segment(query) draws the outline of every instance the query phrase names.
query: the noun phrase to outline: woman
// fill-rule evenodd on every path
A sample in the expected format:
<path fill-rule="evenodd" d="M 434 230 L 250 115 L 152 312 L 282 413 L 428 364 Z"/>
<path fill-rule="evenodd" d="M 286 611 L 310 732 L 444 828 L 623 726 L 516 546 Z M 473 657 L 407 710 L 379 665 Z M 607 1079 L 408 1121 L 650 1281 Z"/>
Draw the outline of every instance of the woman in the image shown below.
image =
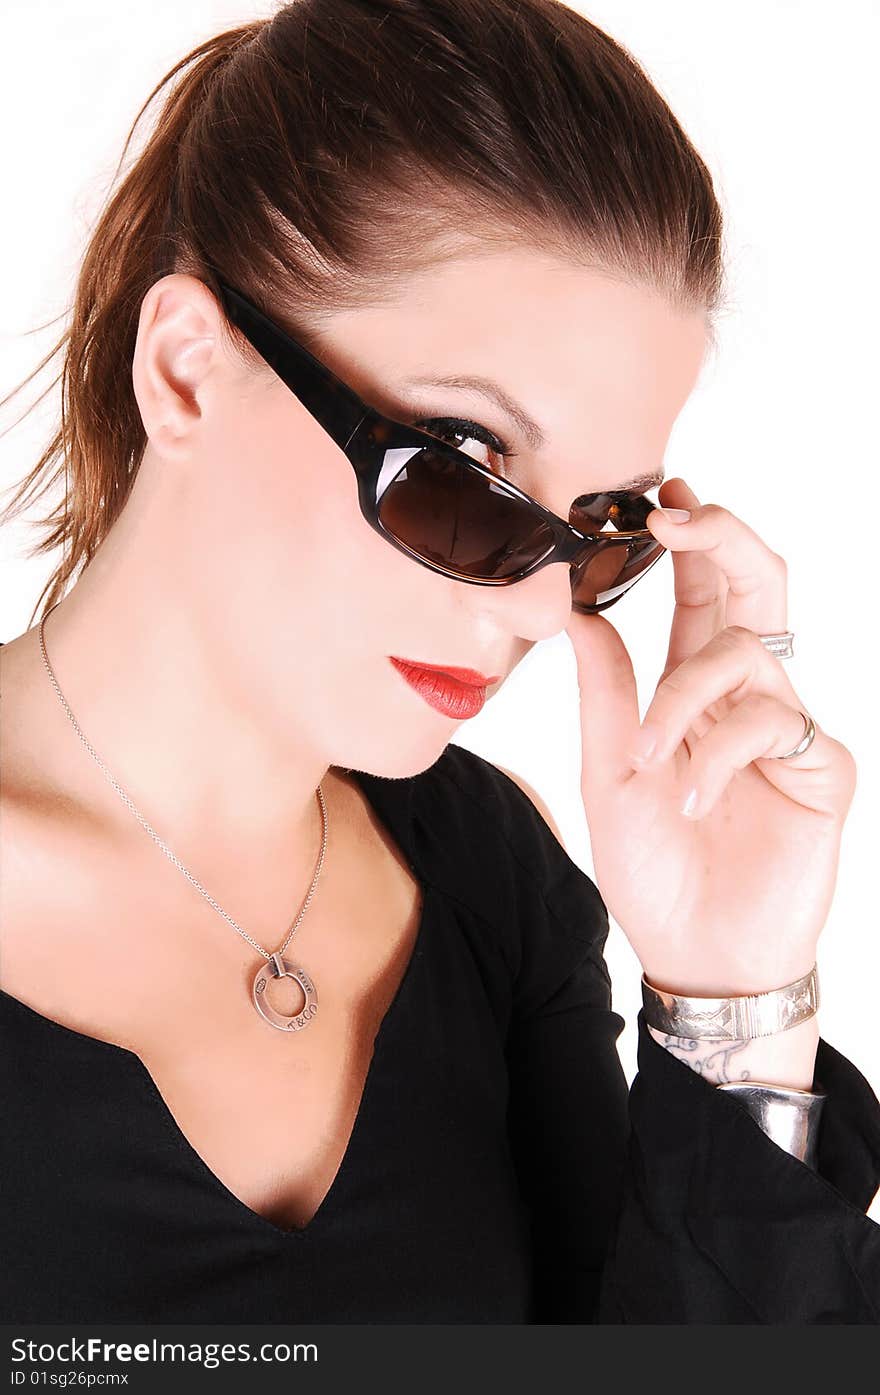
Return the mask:
<path fill-rule="evenodd" d="M 64 356 L 62 425 L 19 497 L 64 463 L 67 487 L 45 547 L 64 545 L 39 621 L 2 649 L 3 729 L 3 1252 L 0 1306 L 7 1321 L 872 1322 L 880 1309 L 880 1235 L 865 1213 L 880 1178 L 880 1105 L 861 1073 L 818 1035 L 816 954 L 856 775 L 849 750 L 817 726 L 788 680 L 785 564 L 746 523 L 673 478 L 651 499 L 666 439 L 699 374 L 722 295 L 721 217 L 707 170 L 662 99 L 626 53 L 586 19 L 548 0 L 305 0 L 204 43 L 173 69 L 161 118 L 96 225 L 81 271 Z M 450 739 L 538 640 L 566 629 L 576 650 L 582 705 L 582 784 L 598 887 L 572 862 L 534 792 Z M 605 611 L 669 550 L 678 599 L 666 665 L 641 731 L 632 664 Z M 628 1098 L 603 950 L 611 910 L 644 967 L 638 1077 Z"/>

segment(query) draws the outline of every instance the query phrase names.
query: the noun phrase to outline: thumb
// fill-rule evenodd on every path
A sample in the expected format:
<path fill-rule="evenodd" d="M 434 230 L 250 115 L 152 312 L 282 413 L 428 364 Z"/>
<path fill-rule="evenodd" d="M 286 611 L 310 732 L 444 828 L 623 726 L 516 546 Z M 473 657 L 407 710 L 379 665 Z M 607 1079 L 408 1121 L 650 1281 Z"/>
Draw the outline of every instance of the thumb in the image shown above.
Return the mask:
<path fill-rule="evenodd" d="M 632 662 L 623 641 L 614 626 L 601 616 L 572 611 L 565 629 L 571 641 L 577 664 L 582 736 L 582 786 L 597 795 L 632 775 L 633 767 L 627 754 L 640 724 L 637 687 Z"/>

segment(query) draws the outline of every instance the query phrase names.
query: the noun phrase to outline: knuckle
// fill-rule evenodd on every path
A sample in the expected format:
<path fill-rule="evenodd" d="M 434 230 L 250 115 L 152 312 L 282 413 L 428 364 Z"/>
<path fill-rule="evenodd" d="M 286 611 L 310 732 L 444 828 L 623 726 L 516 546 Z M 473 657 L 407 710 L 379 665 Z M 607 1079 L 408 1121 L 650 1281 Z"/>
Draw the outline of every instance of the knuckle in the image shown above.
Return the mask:
<path fill-rule="evenodd" d="M 675 600 L 678 605 L 697 609 L 712 605 L 718 601 L 718 587 L 712 580 L 696 581 L 681 584 L 676 591 Z"/>
<path fill-rule="evenodd" d="M 744 696 L 740 705 L 744 706 L 757 715 L 778 720 L 780 708 L 779 700 L 767 693 L 761 692 L 752 692 Z"/>
<path fill-rule="evenodd" d="M 660 706 L 670 694 L 680 693 L 687 686 L 687 674 L 686 665 L 689 661 L 685 660 L 684 662 L 665 676 L 655 690 L 654 698 Z"/>
<path fill-rule="evenodd" d="M 730 625 L 720 631 L 717 637 L 719 644 L 725 647 L 737 650 L 751 650 L 755 644 L 760 645 L 760 640 L 756 632 L 740 625 Z"/>
<path fill-rule="evenodd" d="M 844 819 L 855 796 L 858 783 L 858 768 L 854 756 L 842 743 L 826 734 L 825 739 L 830 742 L 833 749 L 833 757 L 829 771 L 834 793 L 834 802 L 835 812 Z"/>
<path fill-rule="evenodd" d="M 736 714 L 747 722 L 769 727 L 778 725 L 779 717 L 779 702 L 766 693 L 755 692 L 745 694 L 736 700 L 735 707 Z"/>
<path fill-rule="evenodd" d="M 841 742 L 832 738 L 841 766 L 846 774 L 853 789 L 855 789 L 858 775 L 858 768 L 856 760 L 852 752 Z"/>

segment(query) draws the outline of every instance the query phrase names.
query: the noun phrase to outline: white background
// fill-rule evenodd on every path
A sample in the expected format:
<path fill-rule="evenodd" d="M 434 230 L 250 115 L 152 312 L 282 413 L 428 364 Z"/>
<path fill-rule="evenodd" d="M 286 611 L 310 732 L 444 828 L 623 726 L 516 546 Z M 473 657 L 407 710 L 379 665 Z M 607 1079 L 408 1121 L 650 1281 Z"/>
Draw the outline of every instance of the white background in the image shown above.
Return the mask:
<path fill-rule="evenodd" d="M 703 502 L 719 502 L 744 518 L 790 565 L 789 625 L 797 637 L 789 676 L 821 727 L 850 747 L 859 767 L 859 785 L 845 830 L 836 895 L 819 947 L 822 1035 L 855 1063 L 880 1094 L 880 1038 L 877 1007 L 880 972 L 875 866 L 880 810 L 880 736 L 877 729 L 876 656 L 877 532 L 875 526 L 878 296 L 875 87 L 879 8 L 869 0 L 846 0 L 832 12 L 814 0 L 663 0 L 608 0 L 579 8 L 626 46 L 647 70 L 710 167 L 726 217 L 732 309 L 720 323 L 720 349 L 675 427 L 666 456 L 667 474 L 685 477 Z M 6 2 L 0 76 L 5 216 L 0 223 L 1 287 L 0 396 L 32 370 L 61 330 L 25 334 L 65 311 L 90 224 L 106 194 L 130 122 L 156 81 L 178 58 L 209 34 L 276 8 L 211 0 L 153 0 L 150 4 Z M 592 876 L 588 831 L 578 791 L 579 729 L 575 664 L 565 634 L 536 646 L 478 718 L 458 730 L 457 741 L 520 773 L 548 800 L 574 860 Z M 672 606 L 671 561 L 661 585 L 660 571 L 609 614 L 633 656 L 644 711 L 663 666 Z M 25 520 L 0 529 L 0 639 L 23 631 L 52 559 L 30 559 L 26 551 L 37 539 Z M 640 966 L 620 928 L 613 923 L 607 950 L 616 1008 L 628 1019 L 619 1047 L 629 1079 L 634 1073 Z M 0 487 L 9 488 L 37 458 L 58 405 L 55 397 L 0 440 Z M 36 393 L 34 385 L 2 410 L 6 430 Z M 880 1221 L 880 1199 L 869 1213 Z"/>

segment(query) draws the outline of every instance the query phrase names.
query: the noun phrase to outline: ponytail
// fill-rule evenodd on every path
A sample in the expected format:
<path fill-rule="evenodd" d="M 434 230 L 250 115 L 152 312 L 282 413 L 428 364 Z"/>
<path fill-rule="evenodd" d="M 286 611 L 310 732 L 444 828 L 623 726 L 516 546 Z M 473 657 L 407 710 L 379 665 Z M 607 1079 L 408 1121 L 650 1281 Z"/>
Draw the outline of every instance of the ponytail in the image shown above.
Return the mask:
<path fill-rule="evenodd" d="M 61 382 L 60 424 L 38 461 L 19 486 L 3 512 L 13 518 L 31 501 L 65 478 L 61 501 L 42 522 L 48 533 L 35 552 L 62 549 L 62 560 L 41 595 L 28 623 L 32 624 L 43 600 L 43 615 L 61 598 L 74 571 L 87 565 L 124 505 L 147 440 L 130 377 L 141 303 L 149 287 L 170 269 L 175 251 L 171 231 L 178 150 L 216 75 L 241 46 L 254 41 L 268 21 L 258 21 L 225 32 L 200 45 L 168 71 L 146 99 L 130 128 L 112 182 L 117 180 L 140 120 L 157 94 L 180 72 L 185 73 L 168 97 L 144 151 L 105 206 L 92 233 L 78 276 L 67 329 L 35 370 L 0 403 L 4 404 L 62 352 L 64 363 L 49 388 Z"/>

